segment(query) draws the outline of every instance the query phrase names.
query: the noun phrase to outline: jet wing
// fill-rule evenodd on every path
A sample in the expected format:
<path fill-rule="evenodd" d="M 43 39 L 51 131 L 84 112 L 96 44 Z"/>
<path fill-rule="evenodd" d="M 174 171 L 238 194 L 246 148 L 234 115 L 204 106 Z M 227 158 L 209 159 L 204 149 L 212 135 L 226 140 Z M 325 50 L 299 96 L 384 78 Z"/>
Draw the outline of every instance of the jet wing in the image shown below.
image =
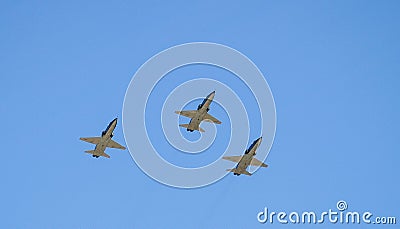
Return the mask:
<path fill-rule="evenodd" d="M 203 120 L 208 122 L 212 122 L 217 124 L 221 124 L 221 121 L 220 121 L 214 117 L 207 113 L 205 114 L 207 115 L 205 115 Z"/>
<path fill-rule="evenodd" d="M 235 162 L 239 162 L 241 160 L 242 156 L 226 156 L 221 158 L 223 159 Z"/>
<path fill-rule="evenodd" d="M 87 138 L 80 138 L 80 140 L 94 144 L 95 144 L 97 145 L 100 141 L 101 137 L 91 137 Z"/>
<path fill-rule="evenodd" d="M 111 139 L 110 138 L 109 144 L 108 142 L 107 147 L 111 148 L 115 148 L 125 150 L 126 148 L 118 143 L 114 141 Z"/>
<path fill-rule="evenodd" d="M 252 162 L 251 160 L 250 165 L 260 167 L 265 167 L 269 166 L 265 164 L 259 160 L 253 157 Z"/>
<path fill-rule="evenodd" d="M 175 113 L 186 117 L 192 118 L 196 115 L 197 111 L 198 110 L 189 110 L 185 111 L 175 111 Z"/>

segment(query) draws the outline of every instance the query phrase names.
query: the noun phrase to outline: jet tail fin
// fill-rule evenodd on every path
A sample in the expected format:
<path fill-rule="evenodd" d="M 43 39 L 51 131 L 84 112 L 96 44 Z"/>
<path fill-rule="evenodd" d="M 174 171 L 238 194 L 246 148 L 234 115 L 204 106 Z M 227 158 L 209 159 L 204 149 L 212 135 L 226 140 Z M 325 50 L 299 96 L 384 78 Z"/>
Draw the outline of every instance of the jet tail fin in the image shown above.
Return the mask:
<path fill-rule="evenodd" d="M 244 174 L 244 175 L 251 176 L 252 174 L 245 170 L 243 171 L 239 171 L 235 168 L 231 169 L 227 169 L 226 171 L 232 172 L 236 175 L 237 173 L 237 175 Z"/>
<path fill-rule="evenodd" d="M 97 156 L 102 156 L 108 158 L 109 158 L 111 157 L 107 154 L 103 152 L 99 154 L 99 153 L 94 150 L 88 150 L 84 152 L 87 153 Z"/>
<path fill-rule="evenodd" d="M 179 126 L 183 127 L 187 129 L 191 130 L 193 130 L 189 128 L 189 124 L 180 124 Z M 203 132 L 205 132 L 205 130 L 199 127 L 198 131 Z"/>

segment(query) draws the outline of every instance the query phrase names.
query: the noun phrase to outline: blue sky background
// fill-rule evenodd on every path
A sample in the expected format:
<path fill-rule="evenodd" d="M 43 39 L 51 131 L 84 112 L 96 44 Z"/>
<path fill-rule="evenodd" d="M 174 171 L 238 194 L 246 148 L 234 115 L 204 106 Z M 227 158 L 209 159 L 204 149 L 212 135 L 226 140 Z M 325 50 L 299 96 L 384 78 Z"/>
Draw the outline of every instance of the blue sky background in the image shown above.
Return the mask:
<path fill-rule="evenodd" d="M 182 2 L 148 1 L 141 3 L 126 1 L 103 2 L 99 1 L 1 1 L 0 7 L 0 108 L 2 149 L 0 203 L 0 228 L 239 228 L 272 227 L 257 223 L 256 214 L 265 207 L 275 211 L 324 211 L 335 208 L 338 200 L 346 200 L 351 211 L 370 211 L 376 216 L 395 216 L 400 219 L 400 202 L 398 181 L 400 156 L 399 138 L 400 36 L 400 3 L 396 1 L 340 1 L 262 1 L 252 2 L 212 1 Z M 115 116 L 121 116 L 125 91 L 134 73 L 148 58 L 171 46 L 194 41 L 208 41 L 227 45 L 247 55 L 263 72 L 274 95 L 277 111 L 277 130 L 274 144 L 266 162 L 271 167 L 259 171 L 251 177 L 229 175 L 213 185 L 193 190 L 185 190 L 168 187 L 153 181 L 136 166 L 128 151 L 107 150 L 112 159 L 95 159 L 82 152 L 94 146 L 77 140 L 82 136 L 97 136 Z M 124 144 L 122 126 L 120 122 L 115 132 L 115 140 Z M 273 223 L 277 227 L 297 227 Z"/>

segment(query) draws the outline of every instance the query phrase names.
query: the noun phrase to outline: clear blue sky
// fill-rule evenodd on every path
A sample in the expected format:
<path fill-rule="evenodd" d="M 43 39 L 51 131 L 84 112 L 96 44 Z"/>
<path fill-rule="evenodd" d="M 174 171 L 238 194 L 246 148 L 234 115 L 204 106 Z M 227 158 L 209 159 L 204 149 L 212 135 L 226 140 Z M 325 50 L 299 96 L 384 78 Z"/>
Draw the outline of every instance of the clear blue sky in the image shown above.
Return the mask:
<path fill-rule="evenodd" d="M 400 155 L 399 133 L 400 99 L 400 3 L 396 1 L 341 1 L 261 1 L 253 2 L 211 1 L 183 2 L 147 1 L 140 4 L 132 1 L 116 1 L 112 3 L 97 1 L 1 1 L 0 6 L 0 106 L 2 152 L 0 171 L 2 183 L 0 190 L 0 228 L 237 228 L 283 226 L 277 223 L 261 225 L 255 215 L 265 207 L 276 211 L 333 210 L 338 200 L 346 200 L 351 210 L 370 211 L 379 216 L 395 216 L 400 220 L 400 189 L 398 183 Z M 192 41 L 208 41 L 227 45 L 247 55 L 263 72 L 275 98 L 277 117 L 277 130 L 274 144 L 266 162 L 271 167 L 261 169 L 251 177 L 229 175 L 213 185 L 198 189 L 184 190 L 161 185 L 148 177 L 136 166 L 128 151 L 107 150 L 112 159 L 95 159 L 82 152 L 94 146 L 80 141 L 78 137 L 98 135 L 115 116 L 121 117 L 124 95 L 132 76 L 147 59 L 168 47 Z M 125 145 L 121 121 L 115 132 L 115 140 Z M 193 76 L 200 70 L 193 67 Z"/>

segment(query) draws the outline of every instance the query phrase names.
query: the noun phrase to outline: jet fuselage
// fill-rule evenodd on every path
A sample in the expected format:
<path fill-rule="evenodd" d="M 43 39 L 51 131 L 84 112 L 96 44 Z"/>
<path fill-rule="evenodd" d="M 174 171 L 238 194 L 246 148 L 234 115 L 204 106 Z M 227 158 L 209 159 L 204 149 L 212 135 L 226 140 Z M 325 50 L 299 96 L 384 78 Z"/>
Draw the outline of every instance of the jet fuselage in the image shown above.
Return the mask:
<path fill-rule="evenodd" d="M 95 152 L 99 154 L 105 153 L 104 152 L 108 144 L 113 136 L 113 132 L 117 124 L 117 118 L 116 118 L 110 122 L 105 131 L 102 132 L 102 135 L 100 141 L 95 147 Z M 98 157 L 100 156 L 93 155 L 93 157 Z"/>
<path fill-rule="evenodd" d="M 245 152 L 245 153 L 237 165 L 235 169 L 236 169 L 236 172 L 234 172 L 234 175 L 240 176 L 239 175 L 247 172 L 246 170 L 247 168 L 250 164 L 253 158 L 256 154 L 257 147 L 261 144 L 262 138 L 261 136 L 260 138 L 256 139 L 252 144 Z"/>
<path fill-rule="evenodd" d="M 190 120 L 187 130 L 189 131 L 198 130 L 201 122 L 204 118 L 204 117 L 207 113 L 209 111 L 209 107 L 215 95 L 215 91 L 214 91 L 208 95 L 198 107 L 196 115 Z"/>

